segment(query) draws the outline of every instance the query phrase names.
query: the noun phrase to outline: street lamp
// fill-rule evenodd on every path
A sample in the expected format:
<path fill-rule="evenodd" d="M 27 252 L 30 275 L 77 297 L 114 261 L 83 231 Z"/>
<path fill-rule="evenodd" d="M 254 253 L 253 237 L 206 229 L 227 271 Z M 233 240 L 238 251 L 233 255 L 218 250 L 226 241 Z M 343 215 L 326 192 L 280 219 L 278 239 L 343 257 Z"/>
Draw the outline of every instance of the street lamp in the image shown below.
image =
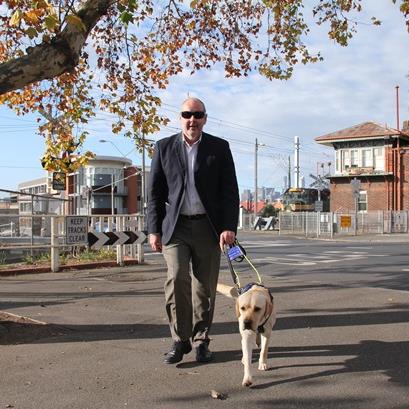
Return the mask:
<path fill-rule="evenodd" d="M 98 141 L 101 143 L 109 143 L 113 145 L 116 150 L 120 153 L 122 157 L 127 157 L 127 155 L 126 155 L 118 148 L 116 144 L 109 140 L 102 139 Z"/>
<path fill-rule="evenodd" d="M 257 178 L 258 158 L 258 147 L 262 146 L 266 146 L 265 145 L 264 143 L 258 143 L 257 137 L 255 140 L 255 185 L 254 204 L 254 210 L 253 208 L 254 214 L 254 221 L 256 220 L 257 214 L 258 194 Z"/>
<path fill-rule="evenodd" d="M 141 168 L 142 166 L 141 173 L 141 193 L 140 197 L 141 209 L 143 215 L 145 215 L 147 197 L 146 180 L 146 143 L 148 143 L 148 146 L 152 146 L 152 145 L 155 141 L 151 139 L 146 139 L 146 136 L 143 132 L 140 136 L 140 137 L 142 144 L 142 161 Z"/>

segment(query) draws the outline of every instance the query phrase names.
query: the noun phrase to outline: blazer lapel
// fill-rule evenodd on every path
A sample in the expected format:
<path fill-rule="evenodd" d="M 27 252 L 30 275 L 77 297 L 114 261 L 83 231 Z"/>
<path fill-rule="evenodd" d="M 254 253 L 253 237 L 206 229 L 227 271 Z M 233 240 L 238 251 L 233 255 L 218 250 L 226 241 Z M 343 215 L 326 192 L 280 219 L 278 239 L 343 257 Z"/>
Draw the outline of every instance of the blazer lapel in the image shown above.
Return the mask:
<path fill-rule="evenodd" d="M 205 133 L 202 133 L 202 137 L 198 147 L 198 150 L 195 164 L 194 173 L 197 173 L 199 170 L 201 165 L 205 159 L 207 150 L 207 139 Z"/>
<path fill-rule="evenodd" d="M 186 166 L 185 153 L 182 138 L 182 134 L 180 133 L 176 135 L 175 148 L 177 160 L 178 162 L 183 175 L 187 174 L 186 173 Z"/>

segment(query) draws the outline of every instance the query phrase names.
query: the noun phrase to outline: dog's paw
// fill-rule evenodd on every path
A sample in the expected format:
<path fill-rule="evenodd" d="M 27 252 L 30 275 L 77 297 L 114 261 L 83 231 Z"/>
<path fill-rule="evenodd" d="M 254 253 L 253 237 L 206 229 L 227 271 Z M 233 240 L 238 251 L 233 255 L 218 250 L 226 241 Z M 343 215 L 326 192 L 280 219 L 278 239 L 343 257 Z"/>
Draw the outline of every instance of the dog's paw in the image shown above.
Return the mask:
<path fill-rule="evenodd" d="M 252 385 L 252 378 L 250 377 L 244 377 L 242 382 L 242 386 L 248 387 Z"/>
<path fill-rule="evenodd" d="M 263 362 L 259 362 L 258 369 L 259 370 L 266 371 L 268 370 L 268 366 L 267 363 Z"/>

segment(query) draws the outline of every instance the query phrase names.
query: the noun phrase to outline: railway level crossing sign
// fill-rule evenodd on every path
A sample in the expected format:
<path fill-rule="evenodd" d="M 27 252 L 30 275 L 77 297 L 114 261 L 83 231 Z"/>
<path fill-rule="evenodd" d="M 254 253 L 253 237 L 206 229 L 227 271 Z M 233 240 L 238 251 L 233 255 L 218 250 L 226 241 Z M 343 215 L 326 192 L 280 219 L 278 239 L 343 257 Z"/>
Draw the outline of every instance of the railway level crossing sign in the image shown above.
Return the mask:
<path fill-rule="evenodd" d="M 314 180 L 310 185 L 310 187 L 317 189 L 318 193 L 318 200 L 315 201 L 314 206 L 314 210 L 317 212 L 322 212 L 323 210 L 323 203 L 321 199 L 321 191 L 325 189 L 328 189 L 328 181 L 323 176 L 319 175 L 316 176 L 310 173 L 310 177 Z"/>
<path fill-rule="evenodd" d="M 316 176 L 312 174 L 308 175 L 314 180 L 310 185 L 310 187 L 316 188 L 319 191 L 321 191 L 328 188 L 328 181 L 323 176 L 319 175 Z"/>
<path fill-rule="evenodd" d="M 321 200 L 317 200 L 316 202 L 315 200 L 314 206 L 314 210 L 317 212 L 322 212 L 323 210 L 323 202 Z"/>
<path fill-rule="evenodd" d="M 66 216 L 66 245 L 88 245 L 88 216 Z"/>

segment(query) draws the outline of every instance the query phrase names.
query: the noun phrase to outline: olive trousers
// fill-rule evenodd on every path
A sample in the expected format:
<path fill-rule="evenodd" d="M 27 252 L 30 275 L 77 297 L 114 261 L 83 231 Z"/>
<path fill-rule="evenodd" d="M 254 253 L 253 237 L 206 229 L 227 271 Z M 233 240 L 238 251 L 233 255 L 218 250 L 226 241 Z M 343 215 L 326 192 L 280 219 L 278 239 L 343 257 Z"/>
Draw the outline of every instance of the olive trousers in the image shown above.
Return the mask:
<path fill-rule="evenodd" d="M 207 217 L 196 220 L 191 220 L 179 217 L 174 233 L 169 243 L 163 247 L 163 253 L 167 266 L 167 278 L 165 284 L 166 311 L 173 341 L 186 341 L 191 339 L 195 347 L 204 342 L 209 343 L 209 333 L 212 323 L 214 311 L 217 284 L 220 266 L 220 256 L 221 252 L 217 238 Z"/>

